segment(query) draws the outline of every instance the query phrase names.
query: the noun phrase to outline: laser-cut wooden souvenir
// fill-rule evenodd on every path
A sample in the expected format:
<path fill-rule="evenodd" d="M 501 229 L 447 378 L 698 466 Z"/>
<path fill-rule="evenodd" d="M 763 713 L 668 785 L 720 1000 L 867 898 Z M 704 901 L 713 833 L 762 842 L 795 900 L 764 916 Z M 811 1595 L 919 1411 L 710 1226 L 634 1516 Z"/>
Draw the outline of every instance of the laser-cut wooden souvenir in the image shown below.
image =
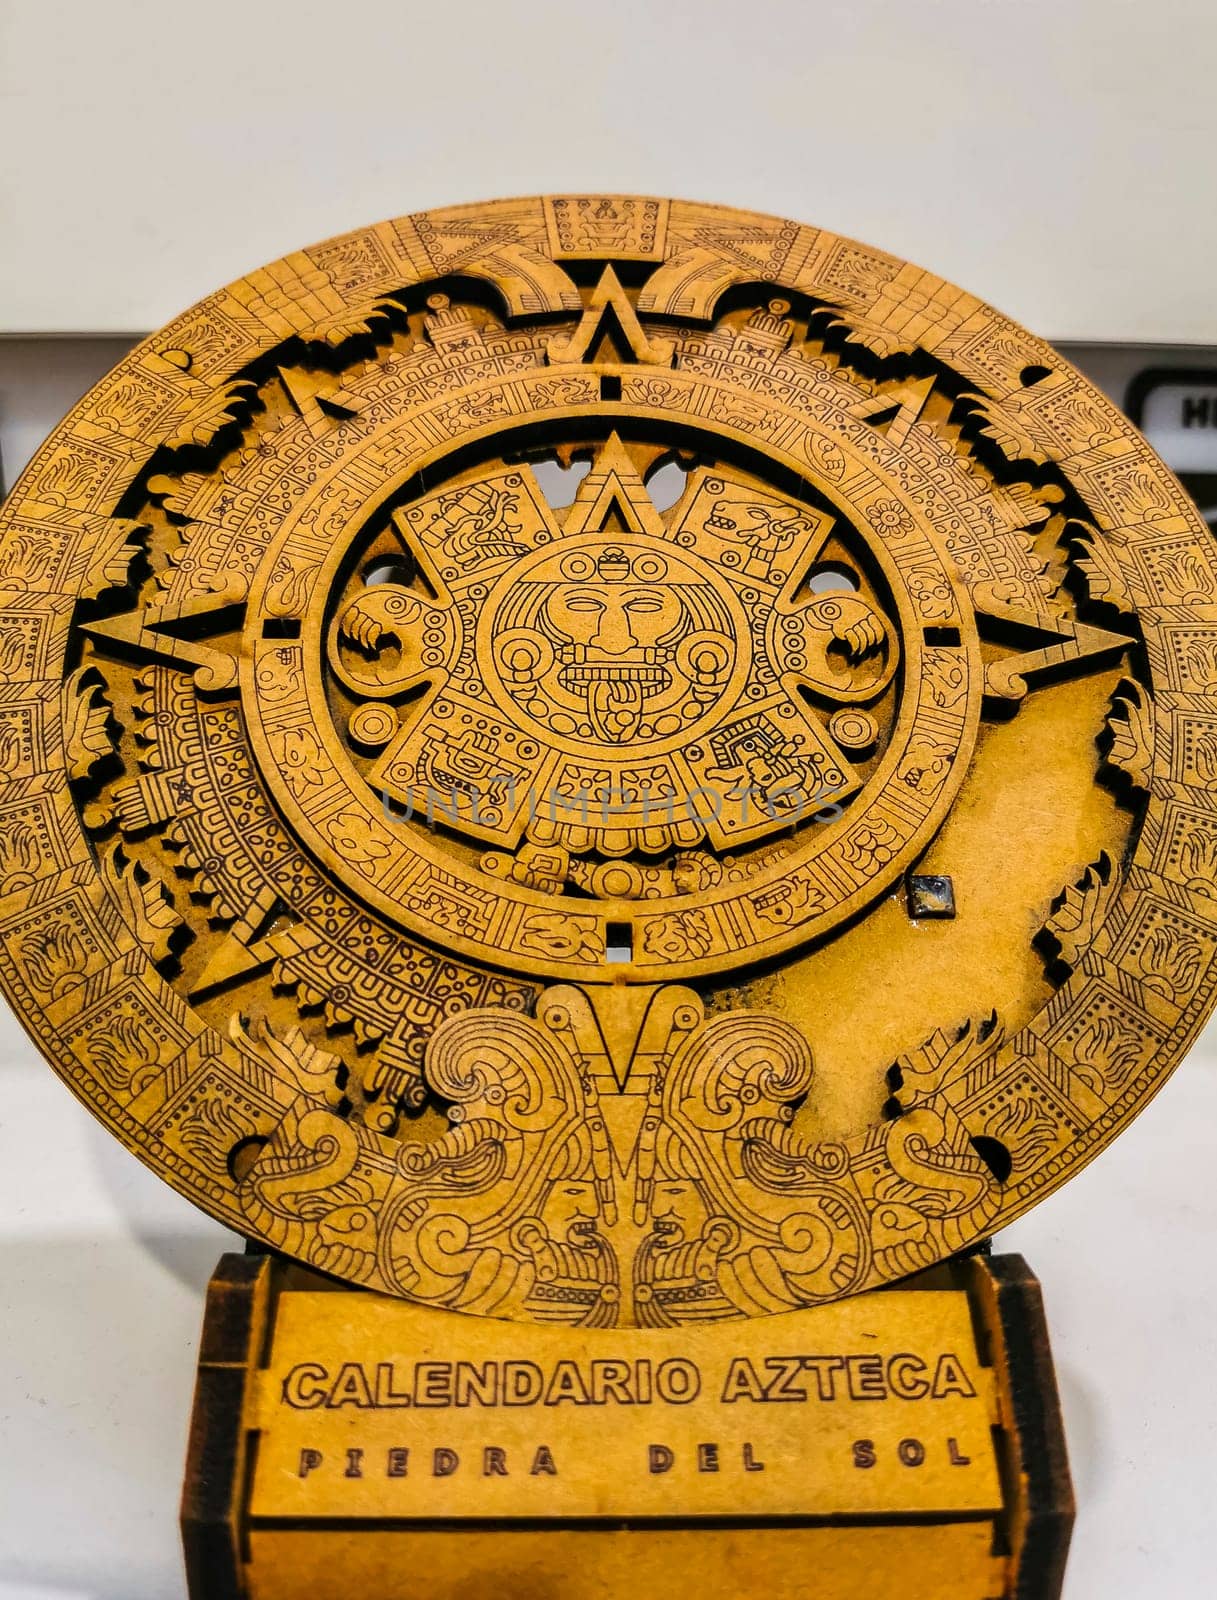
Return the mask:
<path fill-rule="evenodd" d="M 1135 429 L 1053 350 L 973 297 L 878 251 L 806 226 L 694 203 L 585 195 L 508 201 L 399 218 L 292 255 L 210 297 L 138 347 L 80 403 L 41 450 L 0 514 L 0 977 L 13 1006 L 67 1083 L 139 1157 L 219 1220 L 316 1269 L 427 1306 L 528 1323 L 643 1330 L 792 1311 L 885 1284 L 972 1246 L 1062 1182 L 1133 1117 L 1179 1059 L 1211 1007 L 1217 943 L 1217 573 L 1205 524 Z"/>

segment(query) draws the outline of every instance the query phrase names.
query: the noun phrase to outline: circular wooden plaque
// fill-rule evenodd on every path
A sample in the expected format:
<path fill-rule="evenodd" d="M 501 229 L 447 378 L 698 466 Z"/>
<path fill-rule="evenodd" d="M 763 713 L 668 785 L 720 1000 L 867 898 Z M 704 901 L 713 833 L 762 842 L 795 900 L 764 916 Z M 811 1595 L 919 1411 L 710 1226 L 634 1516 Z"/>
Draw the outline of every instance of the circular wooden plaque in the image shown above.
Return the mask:
<path fill-rule="evenodd" d="M 294 254 L 208 298 L 137 348 L 75 408 L 37 456 L 0 515 L 0 975 L 11 1003 L 53 1065 L 127 1147 L 215 1217 L 327 1272 L 430 1304 L 514 1319 L 650 1326 L 775 1311 L 873 1287 L 975 1243 L 1066 1178 L 1128 1122 L 1178 1060 L 1211 1006 L 1217 938 L 1217 578 L 1210 535 L 1178 485 L 1120 413 L 1050 348 L 970 295 L 876 250 L 806 226 L 698 204 L 603 194 L 509 201 L 403 217 Z"/>

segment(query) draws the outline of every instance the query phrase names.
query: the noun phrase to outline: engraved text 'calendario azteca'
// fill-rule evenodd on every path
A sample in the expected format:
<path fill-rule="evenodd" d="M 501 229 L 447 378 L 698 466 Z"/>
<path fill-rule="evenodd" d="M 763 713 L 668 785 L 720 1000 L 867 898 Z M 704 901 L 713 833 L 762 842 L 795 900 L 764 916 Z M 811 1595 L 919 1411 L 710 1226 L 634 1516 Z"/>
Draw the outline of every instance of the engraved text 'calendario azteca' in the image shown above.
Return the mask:
<path fill-rule="evenodd" d="M 1184 1051 L 1211 1005 L 1217 947 L 1217 576 L 1208 533 L 1176 483 L 1115 409 L 1048 347 L 970 295 L 887 255 L 817 229 L 709 206 L 614 195 L 508 201 L 403 217 L 292 255 L 210 297 L 134 350 L 51 436 L 0 514 L 0 968 L 10 1001 L 73 1090 L 147 1163 L 218 1219 L 324 1271 L 428 1305 L 532 1322 L 663 1327 L 810 1305 L 898 1278 L 975 1242 L 1061 1182 L 1136 1113 Z"/>

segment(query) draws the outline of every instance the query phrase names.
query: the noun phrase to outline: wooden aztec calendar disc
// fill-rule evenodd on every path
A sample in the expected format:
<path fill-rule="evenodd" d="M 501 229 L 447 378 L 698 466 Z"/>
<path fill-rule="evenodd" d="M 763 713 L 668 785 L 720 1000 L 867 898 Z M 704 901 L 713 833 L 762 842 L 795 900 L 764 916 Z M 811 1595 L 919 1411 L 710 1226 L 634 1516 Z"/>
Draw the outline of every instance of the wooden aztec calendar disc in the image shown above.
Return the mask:
<path fill-rule="evenodd" d="M 217 1219 L 329 1273 L 425 1304 L 526 1321 L 655 1326 L 773 1312 L 852 1293 L 922 1268 L 983 1238 L 1086 1163 L 1144 1104 L 1201 1026 L 1217 975 L 1217 576 L 1211 538 L 1179 486 L 1124 418 L 1053 350 L 972 296 L 881 252 L 808 226 L 697 204 L 603 194 L 517 200 L 402 217 L 291 255 L 205 300 L 137 348 L 65 419 L 16 487 L 0 521 L 0 965 L 8 999 L 57 1071 L 128 1148 Z"/>

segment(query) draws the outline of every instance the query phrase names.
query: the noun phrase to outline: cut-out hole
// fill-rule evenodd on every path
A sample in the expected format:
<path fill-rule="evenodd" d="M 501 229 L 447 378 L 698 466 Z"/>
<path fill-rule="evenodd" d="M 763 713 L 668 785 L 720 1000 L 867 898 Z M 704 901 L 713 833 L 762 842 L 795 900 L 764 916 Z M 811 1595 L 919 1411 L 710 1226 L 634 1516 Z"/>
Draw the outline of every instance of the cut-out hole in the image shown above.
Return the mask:
<path fill-rule="evenodd" d="M 930 919 L 953 919 L 956 914 L 956 907 L 953 878 L 947 874 L 911 874 L 907 878 L 906 888 L 908 914 L 913 920 Z"/>
<path fill-rule="evenodd" d="M 591 461 L 576 461 L 566 468 L 556 459 L 551 458 L 532 464 L 532 471 L 543 496 L 549 506 L 553 509 L 564 509 L 573 503 L 580 485 L 590 470 Z"/>
<path fill-rule="evenodd" d="M 675 460 L 669 460 L 659 467 L 646 481 L 647 491 L 657 510 L 661 512 L 668 510 L 677 503 L 684 491 L 688 475 L 687 471 Z"/>
<path fill-rule="evenodd" d="M 408 586 L 414 577 L 413 563 L 405 556 L 386 555 L 374 559 L 364 570 L 363 581 L 368 586 L 390 583 Z"/>
<path fill-rule="evenodd" d="M 597 327 L 587 348 L 584 359 L 591 364 L 632 363 L 638 359 L 628 333 L 615 306 L 611 304 L 605 306 L 600 314 Z"/>
<path fill-rule="evenodd" d="M 613 964 L 628 963 L 632 961 L 633 953 L 633 926 L 627 922 L 609 922 L 606 927 L 606 961 Z"/>
<path fill-rule="evenodd" d="M 1013 1164 L 1010 1152 L 1006 1145 L 999 1140 L 984 1135 L 971 1138 L 971 1143 L 977 1155 L 989 1170 L 998 1184 L 1004 1184 L 1010 1176 Z"/>
<path fill-rule="evenodd" d="M 1023 368 L 1020 374 L 1020 382 L 1023 387 L 1030 387 L 1045 378 L 1051 376 L 1051 369 L 1042 365 L 1032 364 Z"/>
<path fill-rule="evenodd" d="M 857 592 L 860 588 L 860 583 L 856 573 L 842 563 L 823 563 L 814 569 L 807 581 L 806 588 L 816 594 L 839 592 Z"/>
<path fill-rule="evenodd" d="M 621 378 L 616 375 L 603 375 L 600 380 L 600 397 L 602 401 L 620 401 L 622 397 L 622 385 Z"/>
<path fill-rule="evenodd" d="M 961 636 L 958 629 L 951 627 L 926 627 L 923 631 L 926 647 L 957 648 L 961 645 Z"/>
<path fill-rule="evenodd" d="M 300 639 L 301 629 L 301 621 L 297 618 L 269 618 L 264 621 L 262 631 L 262 637 L 267 640 L 279 639 L 284 640 Z"/>
<path fill-rule="evenodd" d="M 227 1165 L 230 1177 L 234 1182 L 239 1183 L 247 1176 L 267 1143 L 267 1139 L 255 1135 L 240 1140 L 230 1151 L 227 1158 Z"/>

